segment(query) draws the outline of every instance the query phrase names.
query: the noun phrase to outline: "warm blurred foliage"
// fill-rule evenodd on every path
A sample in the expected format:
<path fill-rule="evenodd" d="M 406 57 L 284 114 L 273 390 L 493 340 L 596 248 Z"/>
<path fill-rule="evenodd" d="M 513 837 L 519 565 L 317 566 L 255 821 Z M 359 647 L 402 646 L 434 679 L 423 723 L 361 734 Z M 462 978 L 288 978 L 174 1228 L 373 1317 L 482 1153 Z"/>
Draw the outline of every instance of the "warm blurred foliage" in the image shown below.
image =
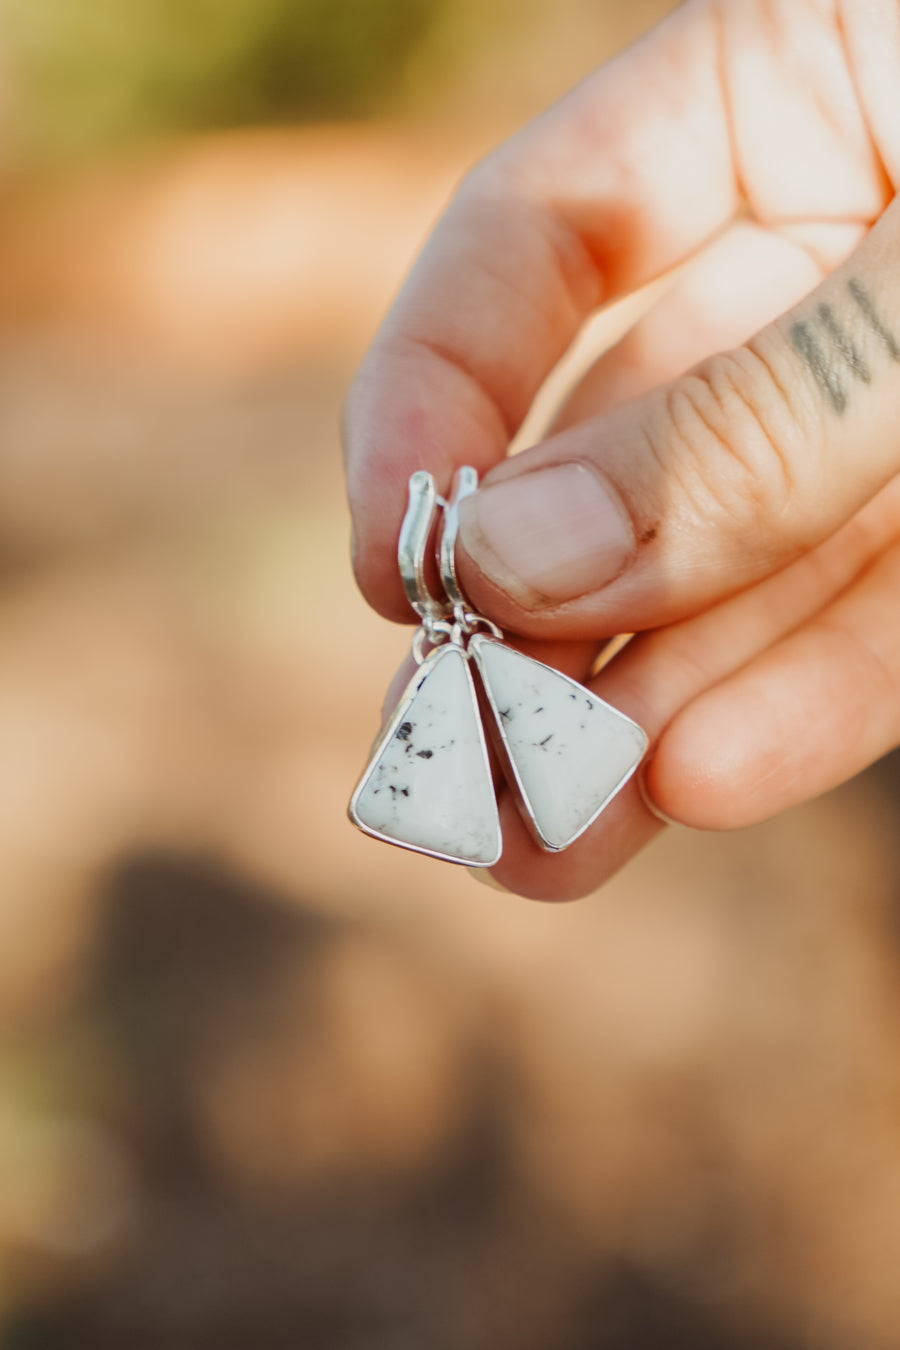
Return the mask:
<path fill-rule="evenodd" d="M 9 110 L 6 140 L 16 158 L 57 160 L 170 133 L 307 120 L 346 119 L 387 113 L 419 119 L 441 113 L 478 120 L 486 113 L 511 123 L 543 104 L 674 6 L 669 0 L 441 0 L 127 0 L 0 0 L 4 102 Z"/>
<path fill-rule="evenodd" d="M 91 149 L 156 132 L 267 123 L 283 119 L 359 116 L 379 109 L 399 83 L 402 88 L 411 60 L 435 28 L 446 0 L 153 0 L 2 0 L 1 7 L 24 146 L 49 152 Z"/>
<path fill-rule="evenodd" d="M 728 838 L 672 833 L 593 900 L 562 908 L 535 906 L 475 885 L 463 872 L 374 844 L 351 831 L 343 812 L 406 637 L 366 612 L 350 581 L 336 431 L 341 391 L 409 256 L 467 161 L 671 6 L 663 0 L 330 1 L 0 0 L 6 26 L 7 179 L 0 210 L 0 1341 L 11 1350 L 279 1350 L 893 1350 L 900 1321 L 900 860 L 896 761 L 790 816 Z M 388 109 L 393 120 L 265 129 L 272 118 L 348 114 Z M 146 145 L 168 127 L 193 135 Z"/>

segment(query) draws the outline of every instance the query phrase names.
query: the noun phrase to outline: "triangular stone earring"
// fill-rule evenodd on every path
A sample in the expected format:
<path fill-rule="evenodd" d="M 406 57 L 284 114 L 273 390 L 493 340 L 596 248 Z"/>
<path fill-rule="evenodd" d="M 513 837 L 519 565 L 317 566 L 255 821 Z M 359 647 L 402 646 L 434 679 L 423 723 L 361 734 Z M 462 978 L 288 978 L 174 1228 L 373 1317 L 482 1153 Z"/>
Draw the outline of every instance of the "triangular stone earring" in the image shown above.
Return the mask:
<path fill-rule="evenodd" d="M 422 664 L 377 743 L 372 760 L 353 797 L 349 813 L 356 824 L 375 837 L 444 859 L 476 866 L 493 866 L 502 854 L 499 818 L 475 690 L 465 651 L 453 644 L 437 647 Z"/>
<path fill-rule="evenodd" d="M 518 791 L 521 810 L 540 845 L 550 852 L 565 849 L 588 828 L 635 771 L 647 749 L 647 736 L 636 723 L 560 672 L 492 639 L 476 633 L 469 643 L 494 718 L 507 774 Z"/>
<path fill-rule="evenodd" d="M 438 857 L 477 866 L 493 866 L 501 852 L 499 817 L 470 663 L 475 663 L 492 717 L 495 745 L 524 818 L 542 849 L 560 852 L 584 833 L 635 771 L 647 750 L 647 737 L 639 726 L 576 681 L 504 644 L 497 625 L 470 610 L 459 586 L 455 563 L 459 502 L 477 488 L 477 473 L 469 467 L 459 470 L 450 502 L 438 498 L 430 475 L 420 472 L 411 477 L 409 506 L 401 531 L 398 560 L 408 599 L 423 621 L 412 646 L 420 667 L 373 751 L 373 758 L 351 800 L 350 818 L 369 835 Z M 437 602 L 428 591 L 423 566 L 437 505 L 445 508 L 438 567 L 447 598 Z M 426 643 L 433 645 L 431 654 L 423 658 Z"/>
<path fill-rule="evenodd" d="M 424 658 L 374 748 L 372 758 L 352 798 L 349 809 L 350 818 L 359 828 L 379 839 L 447 860 L 486 868 L 498 862 L 502 845 L 497 804 L 475 688 L 465 647 L 453 638 L 452 625 L 443 618 L 446 607 L 430 597 L 424 575 L 425 553 L 438 501 L 431 476 L 420 472 L 410 480 L 410 503 L 401 531 L 398 553 L 401 573 L 409 600 L 422 620 L 414 649 L 420 658 L 426 641 L 439 644 Z"/>

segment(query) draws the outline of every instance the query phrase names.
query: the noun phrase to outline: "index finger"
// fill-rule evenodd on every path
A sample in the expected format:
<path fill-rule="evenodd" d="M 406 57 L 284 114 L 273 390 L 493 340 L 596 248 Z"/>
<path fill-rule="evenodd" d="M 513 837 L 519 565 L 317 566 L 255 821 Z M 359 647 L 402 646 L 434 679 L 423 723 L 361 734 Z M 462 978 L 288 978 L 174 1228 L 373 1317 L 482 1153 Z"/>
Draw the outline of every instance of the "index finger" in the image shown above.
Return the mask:
<path fill-rule="evenodd" d="M 394 558 L 410 473 L 427 468 L 446 491 L 455 468 L 467 462 L 483 473 L 500 460 L 546 375 L 562 356 L 590 311 L 677 263 L 720 229 L 735 212 L 739 199 L 718 66 L 714 6 L 694 0 L 471 171 L 441 219 L 377 335 L 349 392 L 345 411 L 344 440 L 357 579 L 368 601 L 389 618 L 410 618 Z"/>

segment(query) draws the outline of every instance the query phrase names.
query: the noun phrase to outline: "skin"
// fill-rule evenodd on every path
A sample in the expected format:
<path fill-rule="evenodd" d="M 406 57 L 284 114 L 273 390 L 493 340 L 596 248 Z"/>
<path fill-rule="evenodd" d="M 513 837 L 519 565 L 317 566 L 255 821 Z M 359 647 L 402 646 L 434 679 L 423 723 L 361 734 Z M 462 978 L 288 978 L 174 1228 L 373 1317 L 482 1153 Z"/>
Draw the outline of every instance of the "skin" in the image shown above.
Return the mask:
<path fill-rule="evenodd" d="M 487 487 L 551 464 L 578 462 L 610 484 L 635 533 L 635 551 L 612 583 L 554 602 L 505 571 L 474 509 L 463 510 L 459 571 L 469 600 L 541 659 L 583 679 L 603 639 L 622 630 L 639 634 L 590 686 L 647 728 L 654 750 L 644 770 L 582 839 L 560 856 L 540 853 L 503 797 L 504 856 L 493 874 L 507 888 L 535 898 L 570 899 L 597 887 L 662 828 L 656 812 L 700 829 L 749 825 L 839 784 L 900 742 L 900 231 L 900 15 L 895 0 L 690 0 L 658 28 L 475 167 L 450 203 L 365 358 L 346 402 L 345 451 L 357 579 L 368 601 L 388 618 L 409 621 L 396 567 L 396 543 L 410 472 L 427 467 L 445 490 L 457 465 L 474 463 Z M 544 441 L 509 460 L 506 447 L 543 380 L 591 311 L 679 265 L 682 269 L 652 311 L 581 381 Z"/>

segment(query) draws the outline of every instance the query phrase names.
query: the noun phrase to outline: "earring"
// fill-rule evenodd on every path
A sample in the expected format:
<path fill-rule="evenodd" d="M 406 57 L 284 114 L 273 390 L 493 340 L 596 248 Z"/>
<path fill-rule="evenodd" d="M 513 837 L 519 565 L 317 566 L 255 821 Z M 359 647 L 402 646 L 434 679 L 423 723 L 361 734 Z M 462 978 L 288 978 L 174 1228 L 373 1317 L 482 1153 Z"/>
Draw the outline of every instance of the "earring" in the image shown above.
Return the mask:
<path fill-rule="evenodd" d="M 350 801 L 349 816 L 356 826 L 374 837 L 448 861 L 489 868 L 499 860 L 502 847 L 498 809 L 476 692 L 463 636 L 448 619 L 449 605 L 430 596 L 425 577 L 426 552 L 439 502 L 431 475 L 419 470 L 409 480 L 409 503 L 398 542 L 398 563 L 407 597 L 422 622 L 413 638 L 413 653 L 419 668 L 373 748 L 372 757 Z"/>
<path fill-rule="evenodd" d="M 491 716 L 492 740 L 522 816 L 538 844 L 546 851 L 562 851 L 585 832 L 634 773 L 649 746 L 646 734 L 636 723 L 567 676 L 505 644 L 497 625 L 470 610 L 459 585 L 455 561 L 459 503 L 477 487 L 477 472 L 468 466 L 457 473 L 450 501 L 438 498 L 430 475 L 420 472 L 411 477 L 409 507 L 401 530 L 398 559 L 407 596 L 423 623 L 412 642 L 419 669 L 375 747 L 372 760 L 351 800 L 350 819 L 376 837 L 445 859 L 480 866 L 493 866 L 501 852 L 499 820 L 470 662 L 475 665 Z M 437 505 L 445 511 L 439 551 L 439 573 L 447 600 L 437 601 L 428 592 L 423 565 Z M 420 772 L 414 760 L 434 761 L 438 774 Z M 434 646 L 430 656 L 423 657 L 426 642 Z M 441 748 L 431 744 L 440 729 Z"/>

